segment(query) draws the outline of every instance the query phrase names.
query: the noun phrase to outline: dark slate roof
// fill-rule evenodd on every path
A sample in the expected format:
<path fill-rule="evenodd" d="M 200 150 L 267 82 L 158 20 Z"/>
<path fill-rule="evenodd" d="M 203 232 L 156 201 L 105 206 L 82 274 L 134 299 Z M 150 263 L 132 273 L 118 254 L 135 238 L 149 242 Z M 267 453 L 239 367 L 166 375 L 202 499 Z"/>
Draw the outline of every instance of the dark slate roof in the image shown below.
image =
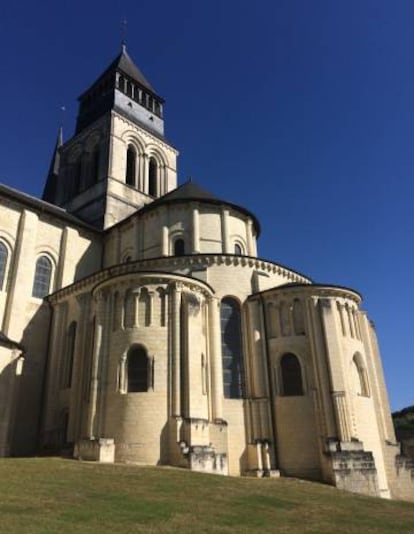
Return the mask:
<path fill-rule="evenodd" d="M 4 333 L 0 331 L 0 345 L 3 345 L 8 347 L 9 348 L 16 348 L 23 351 L 24 349 L 22 345 L 21 344 L 14 341 L 7 337 Z"/>
<path fill-rule="evenodd" d="M 83 95 L 89 91 L 92 87 L 108 74 L 111 72 L 120 71 L 128 77 L 135 81 L 140 85 L 150 91 L 154 96 L 158 96 L 154 89 L 137 66 L 135 64 L 129 55 L 126 50 L 126 46 L 122 45 L 121 53 L 117 56 L 107 68 L 83 94 L 79 98 L 81 99 Z"/>
<path fill-rule="evenodd" d="M 7 197 L 24 205 L 29 207 L 35 211 L 48 213 L 48 214 L 80 228 L 99 234 L 102 232 L 96 228 L 86 223 L 68 212 L 62 208 L 50 203 L 14 189 L 1 183 L 0 185 L 0 196 Z"/>
<path fill-rule="evenodd" d="M 202 202 L 211 204 L 227 206 L 252 218 L 258 237 L 260 234 L 260 225 L 256 216 L 246 209 L 237 205 L 221 199 L 217 197 L 191 180 L 173 190 L 143 207 L 140 211 L 141 212 L 149 211 L 165 204 L 180 203 L 190 201 Z"/>

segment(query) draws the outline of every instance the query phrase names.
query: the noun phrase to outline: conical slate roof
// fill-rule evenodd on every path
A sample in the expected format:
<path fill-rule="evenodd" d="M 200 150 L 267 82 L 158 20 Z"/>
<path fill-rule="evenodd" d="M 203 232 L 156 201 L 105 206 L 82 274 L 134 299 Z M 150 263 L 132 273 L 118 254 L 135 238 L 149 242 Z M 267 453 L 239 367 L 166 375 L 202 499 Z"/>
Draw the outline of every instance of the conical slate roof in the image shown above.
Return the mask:
<path fill-rule="evenodd" d="M 140 211 L 148 211 L 166 204 L 188 202 L 186 201 L 191 201 L 227 206 L 235 210 L 243 213 L 253 219 L 254 225 L 258 236 L 260 233 L 260 225 L 258 220 L 255 215 L 248 210 L 242 207 L 227 201 L 221 199 L 217 197 L 191 180 L 190 180 L 142 208 Z"/>
<path fill-rule="evenodd" d="M 106 77 L 111 72 L 120 72 L 124 74 L 132 80 L 136 82 L 141 86 L 145 88 L 154 95 L 158 96 L 154 89 L 133 61 L 127 51 L 124 43 L 122 46 L 121 52 L 111 63 L 105 70 L 79 98 L 79 99 L 101 80 L 101 79 Z"/>

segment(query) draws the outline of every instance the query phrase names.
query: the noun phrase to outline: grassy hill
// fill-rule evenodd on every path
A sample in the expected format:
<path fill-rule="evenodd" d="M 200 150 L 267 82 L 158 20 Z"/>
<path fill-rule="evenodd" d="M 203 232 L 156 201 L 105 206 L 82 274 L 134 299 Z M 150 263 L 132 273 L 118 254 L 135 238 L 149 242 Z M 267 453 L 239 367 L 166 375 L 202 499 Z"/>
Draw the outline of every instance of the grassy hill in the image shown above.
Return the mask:
<path fill-rule="evenodd" d="M 414 504 L 381 500 L 349 494 L 325 485 L 284 478 L 276 480 L 236 478 L 205 475 L 177 469 L 140 467 L 120 465 L 103 465 L 51 458 L 34 458 L 30 459 L 0 459 L 0 533 L 92 533 L 115 532 L 130 533 L 143 532 L 147 534 L 176 532 L 183 533 L 264 533 L 268 532 L 329 534 L 414 532 Z"/>

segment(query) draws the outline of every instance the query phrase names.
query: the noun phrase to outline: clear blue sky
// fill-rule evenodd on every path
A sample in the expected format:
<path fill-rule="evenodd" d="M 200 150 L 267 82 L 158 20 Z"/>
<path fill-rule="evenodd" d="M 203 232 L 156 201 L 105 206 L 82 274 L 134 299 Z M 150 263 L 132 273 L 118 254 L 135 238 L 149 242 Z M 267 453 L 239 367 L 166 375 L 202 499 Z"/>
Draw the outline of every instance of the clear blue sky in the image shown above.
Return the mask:
<path fill-rule="evenodd" d="M 246 206 L 260 218 L 263 230 L 259 246 L 259 256 L 290 266 L 319 282 L 346 285 L 362 292 L 365 306 L 377 327 L 392 409 L 414 404 L 413 291 L 414 101 L 414 2 L 410 0 L 231 0 L 123 1 L 25 1 L 2 3 L 0 10 L 1 84 L 0 181 L 37 196 L 41 193 L 63 105 L 67 108 L 64 121 L 66 139 L 73 131 L 78 96 L 118 54 L 121 39 L 120 20 L 128 18 L 128 51 L 158 92 L 166 98 L 166 135 L 180 151 L 179 174 L 181 183 L 191 174 L 200 184 L 228 200 Z"/>

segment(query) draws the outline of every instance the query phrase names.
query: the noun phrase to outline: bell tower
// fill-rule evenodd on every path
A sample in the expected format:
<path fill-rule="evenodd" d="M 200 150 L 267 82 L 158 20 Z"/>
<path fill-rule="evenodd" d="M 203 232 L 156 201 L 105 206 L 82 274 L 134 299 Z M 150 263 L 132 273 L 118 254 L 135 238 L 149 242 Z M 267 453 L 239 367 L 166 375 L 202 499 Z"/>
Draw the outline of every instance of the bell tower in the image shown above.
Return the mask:
<path fill-rule="evenodd" d="M 156 92 L 132 60 L 123 43 L 121 52 L 98 78 L 79 98 L 79 109 L 74 136 L 65 143 L 57 142 L 42 199 L 59 206 L 88 223 L 101 228 L 110 227 L 150 202 L 177 187 L 176 161 L 178 152 L 164 137 L 164 101 Z"/>

